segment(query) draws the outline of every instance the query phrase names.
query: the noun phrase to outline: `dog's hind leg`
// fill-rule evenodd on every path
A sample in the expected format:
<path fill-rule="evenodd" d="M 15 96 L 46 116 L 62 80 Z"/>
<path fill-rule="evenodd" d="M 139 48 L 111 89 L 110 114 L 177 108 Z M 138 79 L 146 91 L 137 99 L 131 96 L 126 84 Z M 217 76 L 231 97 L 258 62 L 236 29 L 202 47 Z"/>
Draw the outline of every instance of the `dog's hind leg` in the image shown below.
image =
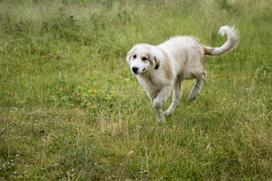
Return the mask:
<path fill-rule="evenodd" d="M 199 73 L 194 73 L 194 77 L 195 76 L 197 80 L 196 79 L 196 83 L 193 87 L 191 91 L 189 99 L 191 100 L 189 101 L 192 101 L 196 99 L 199 95 L 201 91 L 203 84 L 204 81 L 207 74 L 206 71 L 202 71 Z"/>
<path fill-rule="evenodd" d="M 178 79 L 175 81 L 172 97 L 172 102 L 170 106 L 165 113 L 165 116 L 171 116 L 175 110 L 180 101 L 181 95 L 182 97 L 182 91 L 181 93 L 182 89 L 181 91 L 182 80 Z"/>

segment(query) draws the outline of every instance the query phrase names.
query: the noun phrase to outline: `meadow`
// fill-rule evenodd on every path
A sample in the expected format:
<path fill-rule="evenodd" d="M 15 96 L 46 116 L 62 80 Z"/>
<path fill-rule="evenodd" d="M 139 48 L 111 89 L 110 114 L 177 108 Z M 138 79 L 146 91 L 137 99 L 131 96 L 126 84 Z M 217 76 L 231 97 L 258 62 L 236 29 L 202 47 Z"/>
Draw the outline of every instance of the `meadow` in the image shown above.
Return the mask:
<path fill-rule="evenodd" d="M 272 180 L 272 13 L 270 0 L 149 0 L 98 0 L 0 0 L 0 7 L 0 180 L 225 180 Z M 182 101 L 173 116 L 167 119 L 162 125 L 158 125 L 149 99 L 130 71 L 126 61 L 126 53 L 134 44 L 142 42 L 157 44 L 175 35 L 194 35 L 207 45 L 220 46 L 226 39 L 217 35 L 219 27 L 226 24 L 233 25 L 240 31 L 240 44 L 233 52 L 217 57 L 209 57 L 206 63 L 208 75 L 199 98 L 191 103 L 188 99 L 189 93 L 194 81 L 186 81 Z"/>

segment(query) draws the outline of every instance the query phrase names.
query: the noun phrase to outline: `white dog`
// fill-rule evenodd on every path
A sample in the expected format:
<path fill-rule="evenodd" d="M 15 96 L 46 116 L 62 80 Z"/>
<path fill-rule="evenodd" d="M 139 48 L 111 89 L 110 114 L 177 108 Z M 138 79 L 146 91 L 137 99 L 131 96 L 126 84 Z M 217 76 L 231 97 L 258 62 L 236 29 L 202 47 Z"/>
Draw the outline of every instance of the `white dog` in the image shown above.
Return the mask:
<path fill-rule="evenodd" d="M 204 68 L 204 61 L 205 55 L 220 55 L 232 49 L 238 45 L 239 41 L 239 36 L 238 32 L 234 27 L 222 26 L 218 33 L 222 36 L 227 35 L 227 41 L 220 47 L 213 48 L 202 44 L 195 38 L 191 36 L 177 36 L 170 39 L 163 43 L 156 46 L 148 44 L 137 44 L 127 53 L 127 61 L 133 74 L 135 74 L 140 84 L 142 85 L 151 101 L 156 112 L 156 115 L 159 122 L 164 122 L 164 115 L 169 116 L 173 113 L 181 98 L 181 85 L 184 80 L 192 79 L 196 79 L 196 83 L 193 87 L 190 96 L 190 100 L 196 99 L 201 90 L 203 82 L 206 76 L 206 72 Z M 165 113 L 162 110 L 163 105 L 171 94 L 172 92 L 172 103 Z"/>

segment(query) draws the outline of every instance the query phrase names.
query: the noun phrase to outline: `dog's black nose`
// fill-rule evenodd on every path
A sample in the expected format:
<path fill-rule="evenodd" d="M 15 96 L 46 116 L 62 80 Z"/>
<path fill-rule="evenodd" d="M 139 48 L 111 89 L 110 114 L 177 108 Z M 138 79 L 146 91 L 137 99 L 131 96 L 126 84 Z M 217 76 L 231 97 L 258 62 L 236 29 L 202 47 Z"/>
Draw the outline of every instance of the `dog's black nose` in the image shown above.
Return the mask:
<path fill-rule="evenodd" d="M 138 73 L 138 67 L 132 67 L 132 71 L 136 74 Z"/>

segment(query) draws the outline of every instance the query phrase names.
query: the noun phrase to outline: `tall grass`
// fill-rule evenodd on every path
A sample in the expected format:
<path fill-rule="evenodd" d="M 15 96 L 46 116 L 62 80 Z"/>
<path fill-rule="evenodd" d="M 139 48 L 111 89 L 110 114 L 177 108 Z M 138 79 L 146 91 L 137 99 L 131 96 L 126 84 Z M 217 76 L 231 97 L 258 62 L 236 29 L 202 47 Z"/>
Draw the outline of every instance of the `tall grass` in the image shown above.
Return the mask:
<path fill-rule="evenodd" d="M 121 0 L 65 0 L 61 1 L 29 0 L 1 0 L 0 5 L 0 102 L 1 106 L 0 119 L 0 180 L 49 180 L 192 180 L 268 180 L 272 178 L 272 126 L 271 122 L 272 98 L 272 66 L 271 62 L 272 32 L 272 13 L 269 0 L 256 1 L 252 0 L 239 1 L 235 0 L 191 0 L 155 0 L 148 1 L 138 0 L 127 1 Z M 240 30 L 241 40 L 240 46 L 231 53 L 218 57 L 210 57 L 207 62 L 208 76 L 199 99 L 193 102 L 187 100 L 189 90 L 194 82 L 186 82 L 182 103 L 173 116 L 160 127 L 155 120 L 155 116 L 147 97 L 129 70 L 125 60 L 126 52 L 136 43 L 143 42 L 157 44 L 172 36 L 180 34 L 191 34 L 199 38 L 203 43 L 214 46 L 221 45 L 224 39 L 217 35 L 218 28 L 225 24 L 235 25 Z"/>

